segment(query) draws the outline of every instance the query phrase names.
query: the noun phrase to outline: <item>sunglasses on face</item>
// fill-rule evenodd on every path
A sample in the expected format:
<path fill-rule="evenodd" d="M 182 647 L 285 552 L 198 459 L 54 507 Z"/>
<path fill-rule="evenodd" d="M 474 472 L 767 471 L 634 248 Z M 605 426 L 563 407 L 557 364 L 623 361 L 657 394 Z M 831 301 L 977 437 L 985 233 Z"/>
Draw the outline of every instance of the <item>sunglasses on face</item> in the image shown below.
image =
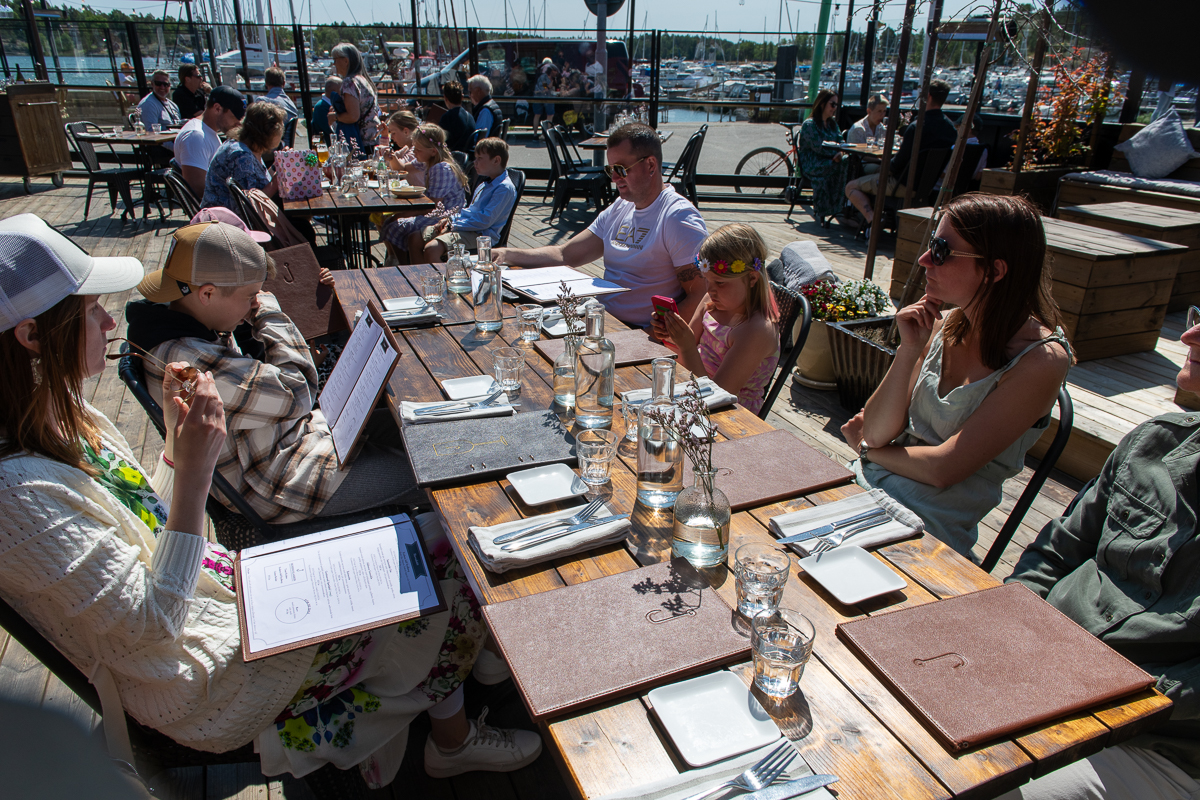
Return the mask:
<path fill-rule="evenodd" d="M 1194 306 L 1190 306 L 1187 313 L 1187 320 L 1186 329 L 1189 330 L 1200 324 L 1200 307 Z"/>
<path fill-rule="evenodd" d="M 934 265 L 938 266 L 942 266 L 948 258 L 954 256 L 978 259 L 983 258 L 980 255 L 952 250 L 946 239 L 936 236 L 931 238 L 929 248 L 930 258 Z"/>
<path fill-rule="evenodd" d="M 626 178 L 630 169 L 650 156 L 646 156 L 639 159 L 629 166 L 619 164 L 611 165 L 607 165 L 603 168 L 610 179 L 617 178 Z"/>
<path fill-rule="evenodd" d="M 166 87 L 170 87 L 170 81 L 154 81 L 154 86 Z"/>

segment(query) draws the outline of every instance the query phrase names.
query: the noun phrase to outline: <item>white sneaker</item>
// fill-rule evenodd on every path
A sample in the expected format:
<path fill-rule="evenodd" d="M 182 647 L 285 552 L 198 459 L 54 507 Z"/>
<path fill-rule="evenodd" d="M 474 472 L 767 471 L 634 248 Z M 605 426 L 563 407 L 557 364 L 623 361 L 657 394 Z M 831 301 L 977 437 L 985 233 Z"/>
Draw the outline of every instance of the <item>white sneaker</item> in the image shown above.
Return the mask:
<path fill-rule="evenodd" d="M 504 659 L 486 649 L 482 649 L 473 667 L 472 672 L 478 682 L 485 685 L 495 685 L 511 677 L 511 670 Z"/>
<path fill-rule="evenodd" d="M 519 769 L 533 762 L 539 756 L 542 749 L 542 742 L 539 735 L 533 732 L 517 729 L 498 729 L 483 724 L 489 710 L 485 707 L 477 721 L 470 723 L 471 730 L 464 744 L 455 750 L 447 752 L 436 745 L 431 736 L 427 739 L 424 754 L 425 772 L 432 778 L 445 778 L 476 770 L 506 772 Z"/>

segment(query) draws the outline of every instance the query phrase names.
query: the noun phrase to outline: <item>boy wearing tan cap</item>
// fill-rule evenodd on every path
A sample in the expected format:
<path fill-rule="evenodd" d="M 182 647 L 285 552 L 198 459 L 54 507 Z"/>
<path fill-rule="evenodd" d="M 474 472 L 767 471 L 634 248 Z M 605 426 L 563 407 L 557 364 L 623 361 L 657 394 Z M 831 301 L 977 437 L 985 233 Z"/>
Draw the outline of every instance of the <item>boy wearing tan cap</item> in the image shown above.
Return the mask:
<path fill-rule="evenodd" d="M 391 419 L 367 427 L 367 443 L 348 470 L 339 470 L 329 427 L 316 406 L 319 379 L 307 343 L 271 293 L 261 291 L 263 281 L 274 274 L 274 261 L 245 231 L 223 222 L 188 225 L 176 231 L 164 268 L 148 275 L 137 288 L 147 300 L 127 304 L 128 339 L 164 363 L 187 362 L 203 371 L 211 371 L 225 407 L 228 434 L 217 468 L 267 522 L 282 523 L 357 511 L 391 503 L 410 504 L 421 498 Z M 161 404 L 161 367 L 148 358 L 145 364 L 152 393 Z"/>

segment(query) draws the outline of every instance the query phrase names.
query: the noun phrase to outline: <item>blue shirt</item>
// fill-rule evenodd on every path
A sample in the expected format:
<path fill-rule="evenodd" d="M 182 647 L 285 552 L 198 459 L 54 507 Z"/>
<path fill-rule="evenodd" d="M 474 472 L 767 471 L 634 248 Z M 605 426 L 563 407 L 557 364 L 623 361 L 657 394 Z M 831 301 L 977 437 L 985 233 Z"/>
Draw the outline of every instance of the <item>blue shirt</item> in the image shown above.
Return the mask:
<path fill-rule="evenodd" d="M 476 115 L 475 130 L 483 130 L 486 137 L 491 130 L 494 123 L 494 118 L 491 109 L 484 106 L 479 108 Z"/>
<path fill-rule="evenodd" d="M 488 236 L 496 243 L 516 200 L 516 189 L 507 171 L 488 182 L 481 181 L 476 188 L 470 205 L 451 216 L 451 230 L 458 232 L 466 231 Z"/>
<path fill-rule="evenodd" d="M 259 100 L 272 103 L 278 106 L 284 110 L 286 115 L 285 123 L 289 123 L 298 117 L 299 113 L 295 104 L 285 92 L 282 87 L 272 87 L 267 93 L 259 98 Z"/>
<path fill-rule="evenodd" d="M 226 179 L 230 177 L 245 191 L 252 189 L 265 189 L 270 182 L 261 159 L 253 154 L 247 146 L 235 139 L 222 144 L 213 157 L 206 176 L 205 189 L 201 203 L 201 207 L 223 206 L 236 213 L 238 212 L 226 185 Z"/>
<path fill-rule="evenodd" d="M 331 133 L 331 129 L 328 120 L 328 113 L 333 107 L 330 99 L 323 94 L 320 99 L 314 104 L 312 119 L 310 125 L 310 130 L 314 137 L 318 134 L 322 136 L 324 141 L 328 144 Z"/>

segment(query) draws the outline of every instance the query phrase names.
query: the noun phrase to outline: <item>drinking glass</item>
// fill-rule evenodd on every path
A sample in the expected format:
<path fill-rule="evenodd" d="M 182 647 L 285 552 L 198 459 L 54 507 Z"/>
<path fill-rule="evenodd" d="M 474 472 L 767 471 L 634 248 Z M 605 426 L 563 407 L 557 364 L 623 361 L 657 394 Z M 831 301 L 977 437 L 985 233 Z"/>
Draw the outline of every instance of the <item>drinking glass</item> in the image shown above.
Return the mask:
<path fill-rule="evenodd" d="M 319 164 L 324 165 L 329 157 L 329 148 L 327 144 L 323 142 L 319 142 L 316 147 L 316 151 Z"/>
<path fill-rule="evenodd" d="M 120 135 L 122 131 L 122 127 L 118 125 L 114 125 L 112 128 L 112 135 L 115 137 Z"/>
<path fill-rule="evenodd" d="M 618 442 L 616 434 L 610 430 L 600 429 L 589 429 L 580 432 L 576 437 L 576 448 L 580 463 L 580 478 L 591 487 L 597 487 L 609 482 L 611 462 L 615 456 Z"/>
<path fill-rule="evenodd" d="M 754 684 L 769 697 L 784 698 L 796 692 L 804 668 L 812 652 L 815 630 L 813 624 L 799 612 L 785 608 L 777 608 L 773 611 L 761 613 L 751 619 L 751 642 L 755 674 Z"/>
<path fill-rule="evenodd" d="M 621 399 L 621 409 L 625 425 L 625 435 L 623 441 L 636 444 L 638 437 L 638 426 L 639 414 L 641 407 L 647 400 L 628 400 L 623 397 Z"/>
<path fill-rule="evenodd" d="M 540 339 L 541 331 L 541 323 L 544 309 L 541 305 L 533 304 L 522 304 L 517 307 L 517 317 L 519 324 L 521 341 L 536 341 Z"/>
<path fill-rule="evenodd" d="M 521 372 L 525 362 L 525 354 L 522 349 L 510 347 L 497 348 L 493 353 L 493 366 L 495 379 L 500 388 L 512 399 L 520 395 L 521 387 Z"/>
<path fill-rule="evenodd" d="M 790 559 L 787 554 L 768 544 L 752 543 L 741 546 L 735 553 L 735 564 L 737 611 L 747 617 L 752 618 L 761 612 L 772 611 L 778 607 L 789 573 Z"/>
<path fill-rule="evenodd" d="M 492 263 L 492 254 L 491 256 L 492 242 L 491 237 L 487 236 L 477 236 L 477 252 L 478 258 L 477 263 L 481 265 Z"/>
<path fill-rule="evenodd" d="M 445 280 L 441 273 L 434 271 L 422 275 L 420 280 L 422 296 L 426 303 L 436 311 L 438 311 L 444 299 L 446 289 Z"/>
<path fill-rule="evenodd" d="M 159 123 L 153 123 L 151 126 L 151 132 L 155 134 L 161 133 L 162 129 L 162 125 Z"/>

